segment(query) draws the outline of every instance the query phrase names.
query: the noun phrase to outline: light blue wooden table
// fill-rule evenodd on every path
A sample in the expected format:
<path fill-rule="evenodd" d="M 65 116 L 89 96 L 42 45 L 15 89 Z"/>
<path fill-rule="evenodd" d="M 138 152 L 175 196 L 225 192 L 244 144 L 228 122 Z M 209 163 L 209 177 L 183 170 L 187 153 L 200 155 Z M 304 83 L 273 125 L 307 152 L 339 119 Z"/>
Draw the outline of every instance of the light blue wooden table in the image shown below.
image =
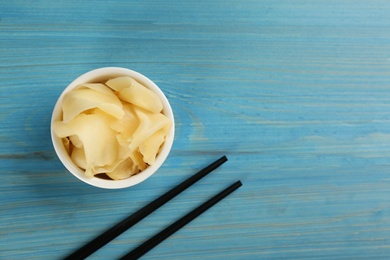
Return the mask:
<path fill-rule="evenodd" d="M 132 213 L 219 157 L 226 154 L 229 159 L 227 163 L 90 257 L 90 259 L 115 259 L 121 256 L 228 185 L 239 179 L 244 183 L 241 188 L 144 256 L 147 259 L 390 259 L 390 2 L 385 0 L 289 1 L 117 1 L 42 1 L 1 0 L 0 8 L 0 259 L 60 259 L 128 215 Z M 176 134 L 173 150 L 162 168 L 148 180 L 132 188 L 120 190 L 104 190 L 81 183 L 66 170 L 57 158 L 51 144 L 49 123 L 53 107 L 60 93 L 72 80 L 88 70 L 106 66 L 121 66 L 141 72 L 157 83 L 169 98 L 175 114 Z"/>

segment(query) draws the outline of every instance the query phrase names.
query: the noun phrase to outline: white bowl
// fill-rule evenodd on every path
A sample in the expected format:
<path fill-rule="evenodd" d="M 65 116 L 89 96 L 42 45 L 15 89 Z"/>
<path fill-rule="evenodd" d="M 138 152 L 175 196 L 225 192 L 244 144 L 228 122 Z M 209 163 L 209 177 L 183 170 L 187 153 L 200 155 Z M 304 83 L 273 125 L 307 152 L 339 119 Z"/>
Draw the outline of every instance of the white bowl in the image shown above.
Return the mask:
<path fill-rule="evenodd" d="M 51 136 L 53 145 L 58 157 L 65 167 L 76 177 L 82 181 L 93 186 L 109 189 L 117 189 L 129 187 L 140 183 L 148 178 L 156 172 L 167 158 L 172 146 L 174 138 L 174 128 L 175 130 L 173 111 L 166 97 L 157 85 L 140 73 L 125 68 L 115 67 L 106 67 L 90 71 L 80 76 L 67 86 L 58 99 L 53 111 L 51 120 L 51 124 L 62 119 L 62 112 L 61 105 L 64 94 L 70 91 L 77 86 L 84 83 L 99 82 L 112 78 L 123 76 L 130 76 L 157 94 L 157 96 L 161 99 L 163 106 L 163 112 L 172 122 L 172 126 L 168 134 L 161 150 L 157 156 L 154 164 L 148 167 L 140 173 L 123 180 L 109 180 L 96 177 L 90 178 L 84 175 L 84 171 L 75 165 L 71 159 L 65 148 L 61 138 L 56 136 L 51 127 Z"/>

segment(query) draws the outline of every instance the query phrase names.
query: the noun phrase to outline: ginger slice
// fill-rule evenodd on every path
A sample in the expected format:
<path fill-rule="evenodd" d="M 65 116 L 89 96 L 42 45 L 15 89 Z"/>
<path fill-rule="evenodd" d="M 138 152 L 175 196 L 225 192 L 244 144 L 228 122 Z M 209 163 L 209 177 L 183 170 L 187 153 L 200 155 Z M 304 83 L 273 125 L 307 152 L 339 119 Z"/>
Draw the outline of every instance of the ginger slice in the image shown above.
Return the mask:
<path fill-rule="evenodd" d="M 162 111 L 163 107 L 162 103 L 158 96 L 152 91 L 141 84 L 132 78 L 127 76 L 126 76 L 108 80 L 106 83 L 106 85 L 118 92 L 118 96 L 120 99 L 129 103 L 140 107 L 154 113 L 158 113 Z"/>

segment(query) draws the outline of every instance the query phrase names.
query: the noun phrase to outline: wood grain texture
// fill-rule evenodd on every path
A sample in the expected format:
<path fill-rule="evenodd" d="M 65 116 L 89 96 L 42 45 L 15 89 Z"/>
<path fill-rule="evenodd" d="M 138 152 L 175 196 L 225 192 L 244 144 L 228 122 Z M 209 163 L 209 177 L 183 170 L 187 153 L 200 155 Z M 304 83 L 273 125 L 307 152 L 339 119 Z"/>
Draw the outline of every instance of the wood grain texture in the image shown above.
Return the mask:
<path fill-rule="evenodd" d="M 229 159 L 228 163 L 93 255 L 90 259 L 116 259 L 186 213 L 229 184 L 239 179 L 243 181 L 243 187 L 147 254 L 144 259 L 387 259 L 390 255 L 390 88 L 390 2 L 382 0 L 367 1 L 359 0 L 318 1 L 296 0 L 272 1 L 137 1 L 96 0 L 87 2 L 68 0 L 55 3 L 46 0 L 34 1 L 0 1 L 0 174 L 0 259 L 59 259 L 225 153 Z M 176 136 L 172 152 L 159 172 L 140 185 L 124 190 L 101 190 L 81 183 L 67 172 L 57 158 L 51 144 L 49 126 L 52 109 L 60 93 L 77 76 L 89 70 L 105 66 L 122 66 L 141 72 L 156 82 L 166 94 L 174 110 L 176 122 Z"/>

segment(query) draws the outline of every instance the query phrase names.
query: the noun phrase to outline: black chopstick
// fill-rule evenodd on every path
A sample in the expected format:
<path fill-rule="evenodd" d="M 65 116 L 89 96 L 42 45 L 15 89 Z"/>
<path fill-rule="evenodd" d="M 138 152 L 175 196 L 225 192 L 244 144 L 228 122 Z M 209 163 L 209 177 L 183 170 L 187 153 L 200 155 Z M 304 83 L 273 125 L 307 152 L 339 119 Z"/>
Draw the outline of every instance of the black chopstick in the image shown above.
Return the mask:
<path fill-rule="evenodd" d="M 115 238 L 134 225 L 157 209 L 189 187 L 227 161 L 227 156 L 222 156 L 222 157 L 181 183 L 164 194 L 155 200 L 151 202 L 133 214 L 123 220 L 94 239 L 89 242 L 71 254 L 63 259 L 70 260 L 84 259 L 102 247 Z"/>
<path fill-rule="evenodd" d="M 233 184 L 207 201 L 184 216 L 142 244 L 121 258 L 120 259 L 122 260 L 137 259 L 142 256 L 157 245 L 163 241 L 171 235 L 190 222 L 200 215 L 208 209 L 237 189 L 242 185 L 241 181 L 238 181 Z"/>

